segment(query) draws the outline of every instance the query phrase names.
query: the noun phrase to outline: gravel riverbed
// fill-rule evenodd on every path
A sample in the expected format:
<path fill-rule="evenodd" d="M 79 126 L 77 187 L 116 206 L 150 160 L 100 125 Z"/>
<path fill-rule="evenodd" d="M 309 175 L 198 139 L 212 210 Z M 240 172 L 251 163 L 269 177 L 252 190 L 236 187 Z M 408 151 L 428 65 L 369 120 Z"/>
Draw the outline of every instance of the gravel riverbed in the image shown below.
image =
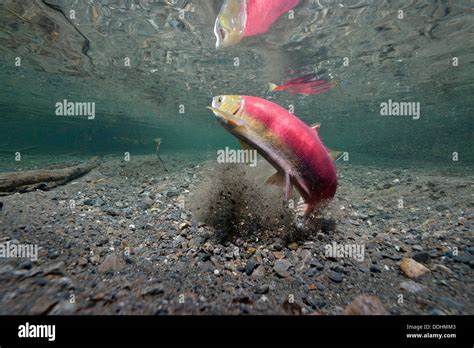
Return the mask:
<path fill-rule="evenodd" d="M 473 177 L 469 175 L 454 175 L 425 170 L 372 167 L 344 164 L 338 165 L 339 187 L 335 199 L 311 221 L 303 221 L 298 212 L 298 199 L 291 209 L 279 202 L 283 195 L 278 189 L 254 188 L 250 170 L 184 158 L 162 156 L 170 172 L 165 172 L 154 156 L 134 156 L 130 162 L 109 158 L 87 175 L 51 191 L 39 191 L 0 197 L 0 243 L 38 245 L 38 259 L 0 258 L 0 314 L 395 314 L 474 314 L 472 209 Z M 360 253 L 328 255 L 328 245 L 353 246 Z"/>

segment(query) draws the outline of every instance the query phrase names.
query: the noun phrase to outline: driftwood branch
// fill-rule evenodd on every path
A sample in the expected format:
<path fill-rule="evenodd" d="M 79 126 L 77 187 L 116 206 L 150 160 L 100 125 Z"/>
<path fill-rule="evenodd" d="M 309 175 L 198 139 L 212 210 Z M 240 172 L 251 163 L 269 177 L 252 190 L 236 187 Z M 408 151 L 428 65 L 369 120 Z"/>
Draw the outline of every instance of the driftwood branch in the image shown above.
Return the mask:
<path fill-rule="evenodd" d="M 36 189 L 47 190 L 64 184 L 86 174 L 93 169 L 98 166 L 98 158 L 96 157 L 87 162 L 72 166 L 55 169 L 38 169 L 19 172 L 1 173 L 0 176 L 0 195 L 10 194 L 16 192 L 28 192 Z"/>

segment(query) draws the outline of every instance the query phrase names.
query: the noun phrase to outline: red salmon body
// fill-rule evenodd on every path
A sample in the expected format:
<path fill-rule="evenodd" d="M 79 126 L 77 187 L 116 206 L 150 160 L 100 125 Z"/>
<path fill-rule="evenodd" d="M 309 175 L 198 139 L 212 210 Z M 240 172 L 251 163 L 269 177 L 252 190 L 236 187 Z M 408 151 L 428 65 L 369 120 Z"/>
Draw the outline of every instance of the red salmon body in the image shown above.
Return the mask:
<path fill-rule="evenodd" d="M 277 21 L 279 17 L 293 8 L 299 3 L 299 0 L 247 0 L 246 17 L 246 21 L 243 32 L 243 37 L 247 37 L 264 33 L 268 30 L 273 23 Z"/>
<path fill-rule="evenodd" d="M 261 122 L 272 136 L 281 144 L 276 145 L 287 149 L 288 155 L 292 155 L 290 167 L 282 170 L 290 170 L 291 183 L 298 189 L 308 206 L 307 210 L 311 210 L 321 202 L 334 197 L 337 187 L 336 169 L 333 161 L 329 155 L 327 150 L 320 139 L 315 129 L 311 128 L 287 110 L 276 104 L 261 98 L 250 96 L 243 96 L 244 103 L 243 112 Z M 271 163 L 273 158 L 267 158 Z"/>

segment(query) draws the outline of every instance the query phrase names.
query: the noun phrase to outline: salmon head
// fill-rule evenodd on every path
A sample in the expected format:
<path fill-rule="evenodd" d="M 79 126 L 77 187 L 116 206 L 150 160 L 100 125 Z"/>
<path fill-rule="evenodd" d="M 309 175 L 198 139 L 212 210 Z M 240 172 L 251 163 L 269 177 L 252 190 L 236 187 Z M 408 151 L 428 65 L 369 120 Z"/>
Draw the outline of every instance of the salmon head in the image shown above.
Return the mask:
<path fill-rule="evenodd" d="M 223 48 L 232 46 L 241 41 L 246 21 L 246 1 L 234 0 L 225 0 L 215 22 L 214 31 L 217 40 L 216 43 L 216 48 Z"/>

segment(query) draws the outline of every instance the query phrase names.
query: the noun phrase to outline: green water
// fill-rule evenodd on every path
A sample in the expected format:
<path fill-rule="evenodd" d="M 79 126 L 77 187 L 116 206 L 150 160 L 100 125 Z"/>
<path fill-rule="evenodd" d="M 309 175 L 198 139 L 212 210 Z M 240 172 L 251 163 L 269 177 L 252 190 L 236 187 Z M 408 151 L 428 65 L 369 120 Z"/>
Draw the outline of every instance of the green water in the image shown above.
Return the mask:
<path fill-rule="evenodd" d="M 130 153 L 151 154 L 155 152 L 155 138 L 162 137 L 162 153 L 187 152 L 204 154 L 208 157 L 224 146 L 237 146 L 236 140 L 219 125 L 207 108 L 213 96 L 223 94 L 253 95 L 268 99 L 287 108 L 292 105 L 295 114 L 308 123 L 321 122 L 320 136 L 328 147 L 345 151 L 349 154 L 349 164 L 401 164 L 406 167 L 426 166 L 470 170 L 474 164 L 472 145 L 474 104 L 472 96 L 474 84 L 474 20 L 471 1 L 396 1 L 388 3 L 377 1 L 302 1 L 294 10 L 293 19 L 285 14 L 263 35 L 245 39 L 230 49 L 216 50 L 213 28 L 222 1 L 151 1 L 147 0 L 97 1 L 25 1 L 1 0 L 0 5 L 0 121 L 0 150 L 3 161 L 14 160 L 14 153 L 19 151 L 28 156 L 55 156 Z M 281 83 L 290 70 L 307 69 L 322 79 L 334 82 L 336 87 L 319 95 L 300 96 L 283 92 L 269 93 L 267 82 Z M 95 118 L 55 115 L 55 104 L 64 100 L 95 102 Z M 389 100 L 420 103 L 420 117 L 380 115 L 380 104 Z"/>

